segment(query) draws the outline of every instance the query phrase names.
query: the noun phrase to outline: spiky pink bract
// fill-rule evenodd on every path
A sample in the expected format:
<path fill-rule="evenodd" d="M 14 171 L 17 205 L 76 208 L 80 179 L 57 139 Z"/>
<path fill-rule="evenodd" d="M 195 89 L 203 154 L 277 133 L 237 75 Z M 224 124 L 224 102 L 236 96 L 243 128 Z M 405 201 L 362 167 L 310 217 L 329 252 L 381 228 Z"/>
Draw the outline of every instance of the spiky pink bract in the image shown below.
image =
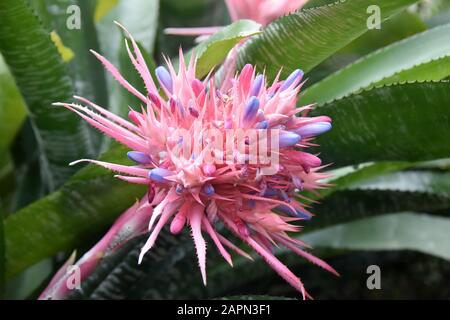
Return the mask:
<path fill-rule="evenodd" d="M 304 251 L 305 244 L 288 235 L 301 229 L 297 222 L 310 219 L 312 215 L 296 197 L 298 190 L 312 190 L 323 187 L 318 181 L 326 176 L 318 171 L 322 168 L 320 159 L 316 156 L 302 151 L 312 144 L 313 135 L 327 131 L 332 119 L 325 116 L 312 118 L 305 116 L 311 106 L 296 108 L 297 96 L 302 85 L 303 72 L 296 70 L 284 82 L 278 78 L 271 84 L 266 83 L 265 76 L 257 74 L 253 66 L 247 65 L 235 76 L 233 70 L 225 70 L 226 79 L 218 87 L 212 78 L 202 80 L 195 78 L 196 58 L 192 57 L 187 65 L 180 50 L 178 73 L 168 60 L 168 69 L 159 66 L 157 74 L 161 92 L 157 87 L 134 40 L 128 33 L 133 48 L 127 47 L 132 62 L 144 81 L 147 91 L 145 95 L 137 90 L 121 76 L 115 67 L 103 57 L 95 53 L 111 74 L 126 89 L 142 101 L 140 111 L 130 110 L 128 121 L 83 98 L 75 98 L 91 108 L 75 104 L 58 103 L 77 114 L 96 128 L 131 149 L 127 156 L 138 164 L 129 166 L 92 160 L 86 160 L 119 173 L 118 178 L 133 183 L 148 185 L 148 193 L 131 211 L 147 212 L 149 237 L 139 256 L 139 263 L 147 251 L 153 247 L 162 228 L 169 224 L 171 233 L 178 234 L 185 226 L 191 229 L 203 281 L 206 285 L 206 243 L 203 237 L 204 232 L 209 235 L 225 260 L 232 265 L 229 249 L 243 256 L 250 257 L 226 239 L 215 227 L 220 223 L 252 248 L 282 277 L 305 297 L 309 296 L 299 278 L 273 255 L 273 247 L 280 244 L 332 273 L 337 273 L 328 264 Z M 246 160 L 238 163 L 211 163 L 206 161 L 207 155 L 212 153 L 223 158 L 230 156 L 208 144 L 197 153 L 193 152 L 189 158 L 177 156 L 175 152 L 177 146 L 193 145 L 211 129 L 224 133 L 230 130 L 256 128 L 265 132 L 280 131 L 278 157 L 275 173 L 268 175 L 260 174 L 267 165 Z M 125 218 L 120 218 L 113 228 L 120 228 L 127 217 L 134 216 L 127 212 Z M 241 156 L 234 148 L 231 153 L 231 158 Z M 189 135 L 180 137 L 180 129 Z M 308 137 L 303 137 L 297 132 L 306 132 Z M 251 148 L 253 142 L 247 142 L 246 148 Z M 142 228 L 134 226 L 137 235 Z M 105 245 L 100 244 L 102 252 Z"/>

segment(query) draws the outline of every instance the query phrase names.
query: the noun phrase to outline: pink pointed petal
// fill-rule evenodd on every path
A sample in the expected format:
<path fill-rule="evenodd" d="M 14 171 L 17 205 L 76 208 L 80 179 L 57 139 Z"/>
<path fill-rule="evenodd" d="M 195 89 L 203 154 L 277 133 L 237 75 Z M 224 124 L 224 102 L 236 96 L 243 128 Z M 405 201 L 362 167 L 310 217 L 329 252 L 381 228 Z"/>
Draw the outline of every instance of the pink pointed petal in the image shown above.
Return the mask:
<path fill-rule="evenodd" d="M 115 175 L 114 177 L 127 182 L 135 184 L 148 185 L 150 181 L 150 180 L 146 178 L 136 177 L 132 177 L 120 175 Z"/>
<path fill-rule="evenodd" d="M 223 258 L 233 267 L 233 265 L 232 260 L 230 255 L 223 246 L 218 237 L 217 233 L 211 225 L 208 219 L 204 216 L 202 220 L 205 228 L 207 232 L 210 236 L 213 241 L 214 242 Z"/>
<path fill-rule="evenodd" d="M 118 82 L 126 89 L 146 104 L 147 104 L 147 100 L 145 96 L 136 89 L 126 80 L 125 80 L 115 66 L 105 58 L 96 52 L 92 50 L 90 51 L 102 62 L 105 67 Z"/>
<path fill-rule="evenodd" d="M 101 107 L 87 99 L 79 96 L 74 96 L 74 98 L 80 101 L 89 105 L 95 109 L 109 119 L 126 128 L 137 133 L 140 133 L 140 129 L 135 125 L 128 121 Z"/>
<path fill-rule="evenodd" d="M 201 224 L 204 208 L 204 207 L 197 203 L 193 203 L 190 215 L 190 224 L 195 245 L 197 253 L 198 260 L 203 281 L 205 287 L 207 282 L 206 273 L 206 244 L 202 235 L 201 230 Z"/>
<path fill-rule="evenodd" d="M 81 159 L 68 164 L 72 166 L 82 162 L 87 162 L 95 164 L 101 166 L 110 170 L 135 176 L 141 177 L 145 177 L 145 179 L 148 175 L 149 170 L 136 167 L 121 165 L 105 162 L 96 160 L 86 159 Z"/>
<path fill-rule="evenodd" d="M 307 252 L 302 250 L 285 239 L 283 237 L 279 236 L 275 236 L 276 240 L 280 242 L 286 247 L 300 256 L 304 258 L 314 264 L 332 273 L 337 276 L 339 276 L 339 273 L 332 267 L 324 261 L 319 258 L 314 256 L 311 254 Z"/>
<path fill-rule="evenodd" d="M 237 253 L 238 254 L 248 259 L 253 261 L 254 259 L 247 253 L 235 245 L 222 235 L 218 234 L 218 236 L 221 242 L 226 246 Z"/>
<path fill-rule="evenodd" d="M 62 285 L 61 284 L 64 279 L 65 279 L 68 267 L 74 264 L 76 256 L 76 251 L 74 251 L 69 258 L 61 267 L 53 277 L 50 282 L 38 298 L 38 300 L 42 300 L 55 299 L 55 292 L 59 291 L 57 288 Z M 61 297 L 56 297 L 56 299 L 57 299 Z"/>

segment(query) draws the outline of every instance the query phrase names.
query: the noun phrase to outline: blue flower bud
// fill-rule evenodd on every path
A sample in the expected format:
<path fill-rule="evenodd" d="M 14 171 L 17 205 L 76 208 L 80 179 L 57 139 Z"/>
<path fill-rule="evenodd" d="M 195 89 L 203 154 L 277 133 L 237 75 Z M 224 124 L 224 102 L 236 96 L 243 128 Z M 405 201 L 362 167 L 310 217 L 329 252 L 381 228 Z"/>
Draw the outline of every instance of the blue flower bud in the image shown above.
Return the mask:
<path fill-rule="evenodd" d="M 166 68 L 162 66 L 160 66 L 156 68 L 155 73 L 161 85 L 165 87 L 168 92 L 173 93 L 173 85 L 172 78 L 170 74 Z"/>
<path fill-rule="evenodd" d="M 152 160 L 150 156 L 147 154 L 142 152 L 136 151 L 129 151 L 127 154 L 128 158 L 133 161 L 139 164 L 150 164 Z"/>
<path fill-rule="evenodd" d="M 161 183 L 166 183 L 171 181 L 165 179 L 165 177 L 174 175 L 175 174 L 171 171 L 163 168 L 156 168 L 149 171 L 149 179 L 153 180 L 153 181 Z"/>
<path fill-rule="evenodd" d="M 213 186 L 209 183 L 207 183 L 202 187 L 202 191 L 205 195 L 210 196 L 212 196 L 213 195 L 215 191 Z"/>
<path fill-rule="evenodd" d="M 279 147 L 281 148 L 294 146 L 301 140 L 301 136 L 295 133 L 291 132 L 285 132 L 281 134 L 280 133 L 279 142 Z"/>
<path fill-rule="evenodd" d="M 262 121 L 257 123 L 255 127 L 257 129 L 267 129 L 268 127 L 268 121 L 264 120 Z"/>
<path fill-rule="evenodd" d="M 250 96 L 258 96 L 261 90 L 263 83 L 264 77 L 263 75 L 260 75 L 256 76 L 253 82 L 253 83 L 252 87 L 250 91 Z"/>
<path fill-rule="evenodd" d="M 298 69 L 297 69 L 293 71 L 283 83 L 280 88 L 281 91 L 283 91 L 289 88 L 293 83 L 302 78 L 304 74 L 302 70 Z"/>
<path fill-rule="evenodd" d="M 243 121 L 244 123 L 248 123 L 255 119 L 259 109 L 259 99 L 254 96 L 250 97 L 244 110 Z"/>
<path fill-rule="evenodd" d="M 332 127 L 331 123 L 327 122 L 316 122 L 314 123 L 308 124 L 303 126 L 298 129 L 295 130 L 295 132 L 303 137 L 310 137 L 320 135 L 330 130 Z"/>

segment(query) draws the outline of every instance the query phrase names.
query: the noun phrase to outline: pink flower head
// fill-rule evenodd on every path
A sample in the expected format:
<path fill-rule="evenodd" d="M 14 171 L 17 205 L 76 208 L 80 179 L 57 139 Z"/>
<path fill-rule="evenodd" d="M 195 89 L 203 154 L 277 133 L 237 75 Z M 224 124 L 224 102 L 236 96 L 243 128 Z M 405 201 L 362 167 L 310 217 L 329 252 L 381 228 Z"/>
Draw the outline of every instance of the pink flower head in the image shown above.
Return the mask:
<path fill-rule="evenodd" d="M 233 22 L 243 19 L 247 19 L 252 20 L 264 26 L 266 26 L 274 20 L 297 10 L 304 6 L 308 0 L 225 0 L 230 17 Z M 210 27 L 184 28 L 169 28 L 165 29 L 166 34 L 181 35 L 208 36 L 218 31 L 222 27 L 215 26 Z"/>
<path fill-rule="evenodd" d="M 247 254 L 218 231 L 227 231 L 253 248 L 277 273 L 304 296 L 308 297 L 301 280 L 273 255 L 274 246 L 282 245 L 301 256 L 331 272 L 337 274 L 328 264 L 304 251 L 305 243 L 288 235 L 300 231 L 299 222 L 311 219 L 312 215 L 301 201 L 299 191 L 324 187 L 317 181 L 327 176 L 319 171 L 323 167 L 318 156 L 305 152 L 314 137 L 331 129 L 331 119 L 325 116 L 312 118 L 305 116 L 311 106 L 297 108 L 297 96 L 302 85 L 303 71 L 297 70 L 284 80 L 277 78 L 269 84 L 263 74 L 257 74 L 253 66 L 247 65 L 235 76 L 232 70 L 224 73 L 231 75 L 218 85 L 211 77 L 203 80 L 195 78 L 196 60 L 193 56 L 187 65 L 180 50 L 178 72 L 168 60 L 167 67 L 160 66 L 156 70 L 157 83 L 152 78 L 137 45 L 129 34 L 133 48 L 127 48 L 132 62 L 145 83 L 147 94 L 141 93 L 123 78 L 112 64 L 99 54 L 94 53 L 116 80 L 127 90 L 141 100 L 141 110 L 129 110 L 129 120 L 123 119 L 84 98 L 74 97 L 90 108 L 75 104 L 58 103 L 77 114 L 94 127 L 131 149 L 127 156 L 136 163 L 131 166 L 92 160 L 80 160 L 73 163 L 88 161 L 117 172 L 117 178 L 133 183 L 149 186 L 147 194 L 133 210 L 137 212 L 147 212 L 149 236 L 140 253 L 139 260 L 153 247 L 162 228 L 168 225 L 174 235 L 187 227 L 191 229 L 203 281 L 206 285 L 206 245 L 203 235 L 208 234 L 224 259 L 232 266 L 232 260 L 228 250 L 249 258 Z M 260 149 L 268 145 L 275 162 L 267 163 L 258 158 Z M 119 230 L 125 221 L 121 218 L 114 228 Z M 134 215 L 128 212 L 128 216 L 140 222 Z M 250 135 L 239 136 L 243 132 L 256 134 Z M 140 233 L 141 229 L 135 226 L 136 232 Z"/>

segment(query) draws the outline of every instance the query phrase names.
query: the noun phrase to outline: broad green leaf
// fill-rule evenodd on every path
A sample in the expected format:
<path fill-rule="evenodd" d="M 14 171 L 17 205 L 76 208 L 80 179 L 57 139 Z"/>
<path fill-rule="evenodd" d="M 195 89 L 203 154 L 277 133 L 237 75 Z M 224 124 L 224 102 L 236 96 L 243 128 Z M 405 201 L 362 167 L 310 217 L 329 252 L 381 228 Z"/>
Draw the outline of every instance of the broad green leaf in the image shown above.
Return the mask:
<path fill-rule="evenodd" d="M 389 84 L 406 82 L 419 81 L 435 81 L 445 79 L 450 76 L 450 57 L 446 55 L 446 57 L 438 59 L 425 63 L 413 67 L 413 68 L 397 73 L 390 77 L 383 79 L 375 85 L 385 85 Z"/>
<path fill-rule="evenodd" d="M 15 300 L 34 299 L 33 293 L 34 293 L 40 289 L 42 290 L 42 286 L 44 282 L 48 280 L 52 275 L 54 267 L 54 262 L 50 258 L 42 261 L 28 268 L 13 278 L 8 280 L 6 284 L 5 293 L 5 299 L 11 300 Z"/>
<path fill-rule="evenodd" d="M 72 250 L 90 235 L 94 234 L 106 226 L 143 194 L 142 188 L 138 186 L 121 182 L 112 177 L 111 172 L 94 166 L 88 166 L 75 175 L 59 190 L 37 201 L 5 219 L 6 267 L 6 274 L 8 278 L 47 257 L 52 256 L 62 250 Z M 106 161 L 123 163 L 126 150 L 121 147 L 116 147 L 101 157 Z"/>
<path fill-rule="evenodd" d="M 26 116 L 26 108 L 23 100 L 18 90 L 13 78 L 8 69 L 1 55 L 0 56 L 0 118 L 2 122 L 0 129 L 0 152 L 3 153 L 10 145 L 21 126 Z"/>
<path fill-rule="evenodd" d="M 323 198 L 328 196 L 337 191 L 345 189 L 358 183 L 366 181 L 369 179 L 381 176 L 394 171 L 405 169 L 414 165 L 413 163 L 397 161 L 398 162 L 394 162 L 380 161 L 382 162 L 360 164 L 355 166 L 350 166 L 328 171 L 331 175 L 331 177 L 323 180 L 326 183 L 331 184 L 330 186 L 319 191 L 319 198 Z M 312 194 L 312 198 L 316 198 Z"/>
<path fill-rule="evenodd" d="M 261 25 L 251 20 L 240 20 L 222 29 L 208 38 L 193 49 L 198 59 L 196 72 L 198 77 L 201 78 L 207 75 L 211 70 L 213 68 L 221 63 L 226 57 L 231 49 L 242 40 L 259 33 L 260 31 Z"/>
<path fill-rule="evenodd" d="M 307 89 L 302 96 L 302 103 L 306 104 L 315 102 L 320 105 L 333 100 L 341 98 L 351 93 L 360 91 L 361 89 L 376 85 L 380 82 L 385 83 L 393 83 L 383 80 L 406 70 L 409 70 L 426 63 L 430 63 L 428 68 L 420 67 L 420 73 L 415 72 L 421 78 L 417 79 L 411 79 L 411 73 L 409 73 L 409 79 L 405 77 L 405 80 L 440 80 L 448 75 L 449 64 L 447 58 L 436 66 L 432 61 L 450 56 L 450 25 L 445 25 L 413 36 L 389 46 L 376 51 L 348 66 Z M 439 76 L 442 72 L 444 76 L 436 79 L 436 71 L 433 76 L 428 75 L 429 68 L 431 72 L 437 68 L 445 70 L 439 70 Z M 389 81 L 396 80 L 394 78 Z"/>
<path fill-rule="evenodd" d="M 392 44 L 421 32 L 427 30 L 427 27 L 417 14 L 408 11 L 404 11 L 383 22 L 381 29 L 371 29 L 362 35 L 321 63 L 307 74 L 308 80 L 305 85 L 307 87 L 314 84 L 362 57 L 374 51 Z"/>
<path fill-rule="evenodd" d="M 401 213 L 389 214 L 338 225 L 316 231 L 302 236 L 301 239 L 315 247 L 325 247 L 339 249 L 364 250 L 413 250 L 437 256 L 445 259 L 450 260 L 450 235 L 448 231 L 450 228 L 450 218 L 441 217 L 409 212 Z"/>
<path fill-rule="evenodd" d="M 437 194 L 450 198 L 450 172 L 417 171 L 407 171 L 405 172 L 396 172 L 375 177 L 349 186 L 348 189 L 353 190 L 389 190 L 405 192 L 419 192 Z"/>
<path fill-rule="evenodd" d="M 411 83 L 377 88 L 334 101 L 314 110 L 312 115 L 322 114 L 330 116 L 333 120 L 333 130 L 317 139 L 324 163 L 333 163 L 335 168 L 348 165 L 376 161 L 423 161 L 449 157 L 448 138 L 450 123 L 449 103 L 450 99 L 450 82 L 431 82 L 429 83 Z"/>
<path fill-rule="evenodd" d="M 40 24 L 38 19 L 26 4 L 24 0 L 5 0 L 0 2 L 0 50 L 6 61 L 26 102 L 29 111 L 32 115 L 31 119 L 40 151 L 40 157 L 41 169 L 46 180 L 47 187 L 51 190 L 62 184 L 65 180 L 75 172 L 76 168 L 71 168 L 67 166 L 69 162 L 89 154 L 89 140 L 86 136 L 86 132 L 82 128 L 81 123 L 74 114 L 62 109 L 56 109 L 51 107 L 52 102 L 69 100 L 73 93 L 71 82 L 64 64 L 49 35 Z"/>
<path fill-rule="evenodd" d="M 65 58 L 72 58 L 68 61 L 69 76 L 71 77 L 76 95 L 81 96 L 96 102 L 98 105 L 105 106 L 108 101 L 108 97 L 105 74 L 103 67 L 89 50 L 99 51 L 99 44 L 96 30 L 93 19 L 93 2 L 77 0 L 33 0 L 33 3 L 43 2 L 38 8 L 39 16 L 44 18 L 46 28 L 50 32 L 59 52 L 69 56 Z M 67 24 L 70 16 L 71 20 L 73 15 L 69 15 L 67 10 L 73 5 L 77 5 L 80 11 L 80 29 L 76 29 L 68 28 Z M 101 139 L 101 135 L 96 130 L 89 130 L 90 137 L 92 141 L 94 149 L 91 154 L 97 155 Z M 61 39 L 55 38 L 55 33 Z"/>
<path fill-rule="evenodd" d="M 415 0 L 395 0 L 389 1 L 375 0 L 362 0 L 358 1 L 340 1 L 330 5 L 303 10 L 281 18 L 266 27 L 261 34 L 246 42 L 239 54 L 240 65 L 247 63 L 257 64 L 260 68 L 265 68 L 268 75 L 272 77 L 283 67 L 282 75 L 286 75 L 295 69 L 300 68 L 307 72 L 358 37 L 368 31 L 367 21 L 371 13 L 367 13 L 367 9 L 373 5 L 378 6 L 381 12 L 381 21 L 385 20 L 400 12 L 408 6 L 416 2 Z"/>
<path fill-rule="evenodd" d="M 425 212 L 438 215 L 449 216 L 450 200 L 448 196 L 438 193 L 423 192 L 420 190 L 414 191 L 407 191 L 383 189 L 373 190 L 353 189 L 355 190 L 344 190 L 336 192 L 322 200 L 319 204 L 313 205 L 311 211 L 316 215 L 311 221 L 305 224 L 304 231 L 307 232 L 334 225 L 353 221 L 358 219 L 377 216 L 386 213 L 410 211 Z"/>

